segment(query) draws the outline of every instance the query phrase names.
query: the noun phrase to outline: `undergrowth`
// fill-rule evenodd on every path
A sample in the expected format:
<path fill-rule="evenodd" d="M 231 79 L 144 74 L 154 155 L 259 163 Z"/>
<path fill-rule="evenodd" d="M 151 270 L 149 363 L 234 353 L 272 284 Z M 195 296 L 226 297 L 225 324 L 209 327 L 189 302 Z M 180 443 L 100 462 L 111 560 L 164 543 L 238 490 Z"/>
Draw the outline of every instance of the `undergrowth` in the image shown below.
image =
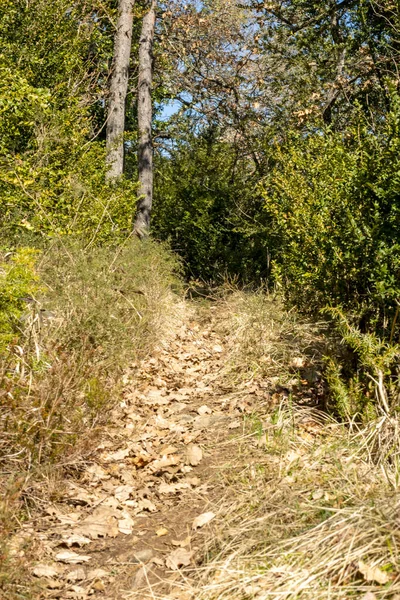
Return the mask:
<path fill-rule="evenodd" d="M 24 516 L 24 509 L 56 492 L 57 486 L 46 486 L 50 471 L 57 478 L 62 477 L 66 469 L 79 469 L 79 464 L 90 454 L 101 426 L 106 423 L 109 412 L 117 402 L 124 368 L 148 356 L 170 327 L 175 299 L 172 289 L 180 286 L 176 275 L 180 266 L 167 248 L 151 241 L 130 240 L 120 247 L 86 248 L 80 243 L 56 243 L 41 254 L 26 250 L 6 254 L 1 258 L 0 299 L 0 332 L 3 351 L 0 360 L 1 399 L 0 412 L 0 485 L 5 492 L 0 505 L 0 553 L 4 562 L 7 556 L 7 538 Z M 11 565 L 15 563 L 15 557 L 0 572 L 0 596 L 4 598 Z"/>
<path fill-rule="evenodd" d="M 346 365 L 353 381 L 339 373 L 334 387 L 331 367 L 337 345 L 337 330 L 330 342 L 326 325 L 315 327 L 286 311 L 278 300 L 263 295 L 235 292 L 219 302 L 214 312 L 217 329 L 225 334 L 229 351 L 227 374 L 230 379 L 269 382 L 269 397 L 261 396 L 251 418 L 244 418 L 243 432 L 236 440 L 228 439 L 229 455 L 217 471 L 217 481 L 225 487 L 225 495 L 220 503 L 218 516 L 201 559 L 201 567 L 194 569 L 182 585 L 182 593 L 197 600 L 271 600 L 277 598 L 300 600 L 326 599 L 397 600 L 400 596 L 399 486 L 400 482 L 397 356 L 397 347 L 382 343 L 373 336 L 366 336 L 339 314 L 342 345 L 350 351 L 357 367 Z M 311 388 L 319 385 L 319 376 L 326 376 L 328 370 L 329 389 L 325 383 L 326 406 L 320 407 L 310 393 Z M 307 370 L 319 373 L 317 377 L 306 379 Z M 335 366 L 341 368 L 337 354 Z"/>
<path fill-rule="evenodd" d="M 319 369 L 322 365 L 322 357 L 326 347 L 326 339 L 324 335 L 326 323 L 314 323 L 303 318 L 294 310 L 286 310 L 280 297 L 266 294 L 261 290 L 255 293 L 230 289 L 218 302 L 216 327 L 225 340 L 228 348 L 228 358 L 226 371 L 229 378 L 240 379 L 271 377 L 285 385 L 295 378 L 314 379 L 320 376 Z"/>
<path fill-rule="evenodd" d="M 219 508 L 219 522 L 209 539 L 201 569 L 196 571 L 190 587 L 191 597 L 202 600 L 269 600 L 278 597 L 298 600 L 363 598 L 373 600 L 380 598 L 395 599 L 400 590 L 400 566 L 398 522 L 399 504 L 397 491 L 380 467 L 370 460 L 359 434 L 316 410 L 283 403 L 272 413 L 259 414 L 262 424 L 262 435 L 253 433 L 249 426 L 245 430 L 246 439 L 239 443 L 240 452 L 220 469 L 217 477 L 225 479 L 226 494 Z"/>

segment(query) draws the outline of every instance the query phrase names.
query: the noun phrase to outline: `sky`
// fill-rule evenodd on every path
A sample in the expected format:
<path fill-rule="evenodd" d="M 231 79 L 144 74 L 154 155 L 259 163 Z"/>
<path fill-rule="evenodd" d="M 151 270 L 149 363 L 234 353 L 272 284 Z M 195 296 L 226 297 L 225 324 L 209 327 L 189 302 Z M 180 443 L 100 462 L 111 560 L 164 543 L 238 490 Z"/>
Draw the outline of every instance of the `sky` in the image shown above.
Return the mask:
<path fill-rule="evenodd" d="M 166 120 L 178 111 L 181 106 L 180 102 L 179 102 L 175 100 L 171 100 L 162 106 L 162 110 L 159 117 L 162 120 Z"/>

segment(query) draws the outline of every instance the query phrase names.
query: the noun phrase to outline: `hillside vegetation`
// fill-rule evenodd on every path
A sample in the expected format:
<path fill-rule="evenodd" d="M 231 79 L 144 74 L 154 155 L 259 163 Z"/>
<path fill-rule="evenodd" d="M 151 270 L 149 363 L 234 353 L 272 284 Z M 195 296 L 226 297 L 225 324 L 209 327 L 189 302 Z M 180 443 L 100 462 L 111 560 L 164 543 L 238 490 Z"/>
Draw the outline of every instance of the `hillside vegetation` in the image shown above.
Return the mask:
<path fill-rule="evenodd" d="M 270 402 L 244 414 L 242 458 L 225 484 L 235 501 L 221 504 L 221 520 L 229 531 L 206 543 L 202 575 L 197 570 L 183 592 L 202 598 L 311 598 L 314 583 L 323 598 L 397 598 L 399 565 L 395 527 L 398 512 L 400 361 L 400 6 L 391 0 L 295 0 L 236 3 L 232 0 L 136 2 L 132 0 L 2 0 L 0 9 L 0 485 L 4 492 L 0 506 L 0 590 L 15 600 L 31 594 L 10 552 L 10 537 L 57 495 L 57 481 L 80 476 L 83 464 L 94 453 L 121 402 L 128 371 L 133 380 L 168 338 L 178 335 L 180 320 L 210 321 L 227 354 L 223 372 L 216 375 L 219 386 L 267 386 Z M 319 433 L 303 436 L 304 401 Z M 261 466 L 238 476 L 242 464 L 256 462 Z"/>

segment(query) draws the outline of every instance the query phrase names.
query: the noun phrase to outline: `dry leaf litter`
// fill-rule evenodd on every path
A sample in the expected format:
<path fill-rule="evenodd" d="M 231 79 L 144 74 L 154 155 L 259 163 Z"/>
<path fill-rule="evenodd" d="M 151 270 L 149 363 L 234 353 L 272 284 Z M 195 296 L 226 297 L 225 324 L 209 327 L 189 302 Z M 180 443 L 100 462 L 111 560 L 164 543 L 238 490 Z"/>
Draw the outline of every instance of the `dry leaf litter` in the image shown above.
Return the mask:
<path fill-rule="evenodd" d="M 114 411 L 110 427 L 79 480 L 73 479 L 66 482 L 64 496 L 60 502 L 47 507 L 45 513 L 34 525 L 27 523 L 13 541 L 13 552 L 21 557 L 23 544 L 29 537 L 35 540 L 38 559 L 31 572 L 42 584 L 42 598 L 67 599 L 102 598 L 106 600 L 129 597 L 137 590 L 148 587 L 150 581 L 168 581 L 171 574 L 194 563 L 202 529 L 210 525 L 216 515 L 210 510 L 215 496 L 213 486 L 208 484 L 207 460 L 212 453 L 214 440 L 241 426 L 243 413 L 251 411 L 250 395 L 255 391 L 231 389 L 222 383 L 221 372 L 224 366 L 224 345 L 209 322 L 204 325 L 188 320 L 171 339 L 163 343 L 148 361 L 126 373 L 123 397 L 119 407 Z"/>

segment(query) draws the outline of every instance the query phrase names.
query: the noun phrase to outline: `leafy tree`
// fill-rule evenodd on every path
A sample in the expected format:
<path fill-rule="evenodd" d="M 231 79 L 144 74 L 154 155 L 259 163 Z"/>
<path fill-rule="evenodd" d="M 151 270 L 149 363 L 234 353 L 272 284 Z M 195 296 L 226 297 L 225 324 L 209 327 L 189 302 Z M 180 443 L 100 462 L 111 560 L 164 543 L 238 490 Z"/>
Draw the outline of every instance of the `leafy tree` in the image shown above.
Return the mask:
<path fill-rule="evenodd" d="M 269 268 L 268 243 L 262 209 L 263 201 L 260 195 L 254 191 L 258 178 L 253 162 L 245 150 L 229 143 L 217 128 L 211 128 L 198 135 L 190 134 L 175 148 L 157 157 L 156 166 L 157 173 L 155 191 L 154 221 L 153 225 L 155 235 L 168 240 L 174 249 L 183 257 L 187 272 L 192 277 L 217 280 L 227 274 L 249 281 L 267 277 Z"/>

